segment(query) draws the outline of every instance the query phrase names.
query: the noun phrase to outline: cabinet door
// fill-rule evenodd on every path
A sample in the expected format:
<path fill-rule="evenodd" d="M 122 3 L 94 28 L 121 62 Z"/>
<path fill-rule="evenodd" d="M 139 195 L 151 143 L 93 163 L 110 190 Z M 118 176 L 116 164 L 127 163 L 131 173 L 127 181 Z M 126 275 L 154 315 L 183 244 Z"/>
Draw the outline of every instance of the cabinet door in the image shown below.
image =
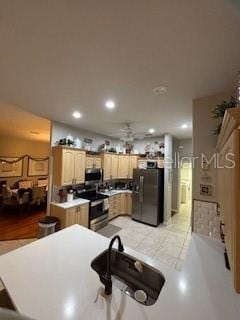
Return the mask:
<path fill-rule="evenodd" d="M 127 155 L 120 155 L 119 158 L 119 163 L 118 178 L 124 179 L 128 179 L 129 177 L 129 156 Z"/>
<path fill-rule="evenodd" d="M 117 179 L 118 177 L 118 172 L 119 160 L 119 156 L 117 155 L 111 155 L 112 160 L 111 163 L 111 178 L 113 179 Z"/>
<path fill-rule="evenodd" d="M 121 193 L 121 201 L 120 210 L 120 214 L 126 214 L 127 212 L 127 194 L 125 193 Z"/>
<path fill-rule="evenodd" d="M 98 169 L 101 169 L 102 167 L 102 163 L 101 158 L 95 158 L 94 161 L 95 159 L 94 163 L 94 167 Z"/>
<path fill-rule="evenodd" d="M 93 168 L 94 166 L 94 158 L 90 157 L 86 157 L 86 168 L 89 169 Z"/>
<path fill-rule="evenodd" d="M 76 223 L 85 227 L 88 228 L 89 219 L 89 215 L 88 204 L 84 205 L 82 205 L 76 208 Z"/>
<path fill-rule="evenodd" d="M 70 185 L 73 183 L 74 175 L 74 152 L 76 151 L 72 150 L 65 149 L 63 150 L 62 151 L 62 185 Z"/>
<path fill-rule="evenodd" d="M 132 179 L 133 177 L 133 169 L 138 167 L 138 156 L 130 156 L 129 165 L 129 178 Z"/>
<path fill-rule="evenodd" d="M 103 164 L 104 176 L 104 180 L 110 180 L 111 178 L 111 169 L 112 159 L 112 155 L 110 154 L 104 154 L 103 157 Z"/>
<path fill-rule="evenodd" d="M 130 215 L 132 215 L 132 194 L 128 193 L 126 194 L 127 196 L 127 208 L 126 211 L 127 209 L 127 214 Z"/>
<path fill-rule="evenodd" d="M 66 212 L 66 227 L 68 227 L 72 225 L 76 224 L 76 207 L 72 207 L 74 208 L 67 209 Z"/>
<path fill-rule="evenodd" d="M 84 183 L 85 179 L 85 171 L 86 153 L 83 151 L 75 151 L 74 164 L 74 175 L 75 183 Z"/>

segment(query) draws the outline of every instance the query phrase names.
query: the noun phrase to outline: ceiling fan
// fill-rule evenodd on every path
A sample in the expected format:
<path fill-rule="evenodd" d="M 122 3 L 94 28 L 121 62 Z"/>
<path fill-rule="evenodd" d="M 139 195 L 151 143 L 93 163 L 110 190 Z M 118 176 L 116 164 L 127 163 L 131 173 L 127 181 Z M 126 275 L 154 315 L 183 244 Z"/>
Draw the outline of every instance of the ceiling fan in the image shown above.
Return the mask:
<path fill-rule="evenodd" d="M 134 129 L 131 123 L 127 122 L 125 124 L 124 122 L 124 127 L 120 129 L 121 133 L 121 135 L 120 140 L 124 143 L 133 143 L 135 139 L 136 140 L 143 139 L 143 138 L 152 136 L 152 134 L 148 133 L 137 133 Z"/>

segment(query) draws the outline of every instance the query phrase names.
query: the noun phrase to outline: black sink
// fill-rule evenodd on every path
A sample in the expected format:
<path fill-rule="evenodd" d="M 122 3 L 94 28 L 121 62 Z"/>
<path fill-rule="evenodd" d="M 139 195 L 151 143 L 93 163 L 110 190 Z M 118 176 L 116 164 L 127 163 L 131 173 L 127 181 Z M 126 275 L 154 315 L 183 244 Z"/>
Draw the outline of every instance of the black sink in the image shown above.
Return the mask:
<path fill-rule="evenodd" d="M 120 252 L 112 248 L 111 255 L 111 272 L 113 283 L 114 284 L 127 294 L 133 298 L 134 298 L 134 293 L 138 290 L 142 290 L 146 293 L 147 297 L 146 301 L 141 303 L 148 306 L 154 304 L 157 300 L 163 286 L 165 282 L 165 279 L 162 273 L 156 269 L 133 257 L 123 252 Z M 104 285 L 105 276 L 107 271 L 107 258 L 108 250 L 105 250 L 91 262 L 91 267 L 99 274 L 100 280 Z M 141 272 L 139 272 L 135 266 L 136 260 L 141 266 Z"/>

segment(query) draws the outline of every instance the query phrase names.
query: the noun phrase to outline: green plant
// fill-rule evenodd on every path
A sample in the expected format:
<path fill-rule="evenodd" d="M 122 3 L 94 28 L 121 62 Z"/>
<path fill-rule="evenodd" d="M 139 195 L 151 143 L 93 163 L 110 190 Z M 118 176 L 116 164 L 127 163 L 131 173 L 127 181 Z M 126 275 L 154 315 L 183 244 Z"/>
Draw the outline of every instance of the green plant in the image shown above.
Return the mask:
<path fill-rule="evenodd" d="M 227 109 L 236 107 L 236 101 L 234 97 L 232 96 L 229 101 L 224 100 L 213 109 L 212 114 L 213 119 L 215 119 L 219 121 L 219 122 L 216 129 L 214 130 L 214 134 L 219 134 L 221 129 L 222 123 L 224 116 L 225 112 Z"/>

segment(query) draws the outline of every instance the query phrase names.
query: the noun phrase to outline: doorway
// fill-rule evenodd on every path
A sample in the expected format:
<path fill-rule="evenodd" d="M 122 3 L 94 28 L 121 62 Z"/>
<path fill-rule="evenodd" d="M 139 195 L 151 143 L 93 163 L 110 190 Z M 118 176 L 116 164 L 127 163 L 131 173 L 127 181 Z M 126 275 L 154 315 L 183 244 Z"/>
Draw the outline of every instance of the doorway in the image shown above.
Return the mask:
<path fill-rule="evenodd" d="M 179 195 L 178 199 L 179 199 L 178 203 L 179 213 L 183 216 L 190 219 L 191 218 L 192 198 L 192 167 L 191 163 L 186 162 L 181 164 L 181 166 L 179 170 L 179 174 L 178 193 Z"/>
<path fill-rule="evenodd" d="M 0 102 L 0 110 L 1 114 L 0 125 L 0 221 L 0 241 L 15 240 L 20 240 L 30 238 L 36 238 L 38 234 L 38 220 L 46 215 L 48 187 L 48 166 L 50 151 L 50 121 L 27 112 L 18 106 L 2 104 Z"/>

